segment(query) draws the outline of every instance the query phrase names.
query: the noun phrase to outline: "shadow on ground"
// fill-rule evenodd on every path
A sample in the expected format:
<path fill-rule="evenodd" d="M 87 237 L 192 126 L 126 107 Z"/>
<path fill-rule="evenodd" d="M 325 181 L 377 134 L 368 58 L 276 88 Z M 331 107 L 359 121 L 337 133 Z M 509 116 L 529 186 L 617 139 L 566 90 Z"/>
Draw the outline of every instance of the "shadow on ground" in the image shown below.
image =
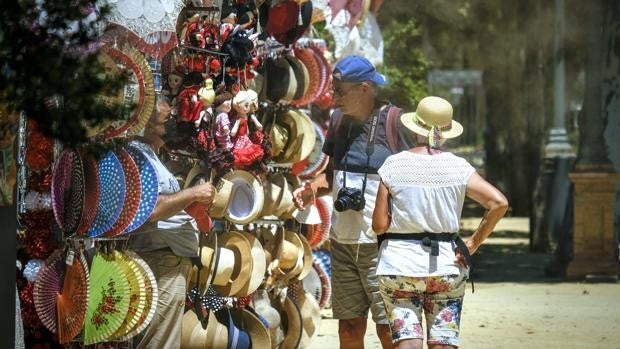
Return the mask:
<path fill-rule="evenodd" d="M 545 269 L 553 258 L 551 253 L 534 253 L 529 250 L 529 234 L 524 232 L 498 231 L 492 234 L 472 257 L 473 268 L 471 274 L 473 282 L 516 282 L 539 283 L 555 283 L 565 281 L 564 277 L 558 276 L 545 276 Z M 465 239 L 470 235 L 466 232 L 462 235 Z"/>

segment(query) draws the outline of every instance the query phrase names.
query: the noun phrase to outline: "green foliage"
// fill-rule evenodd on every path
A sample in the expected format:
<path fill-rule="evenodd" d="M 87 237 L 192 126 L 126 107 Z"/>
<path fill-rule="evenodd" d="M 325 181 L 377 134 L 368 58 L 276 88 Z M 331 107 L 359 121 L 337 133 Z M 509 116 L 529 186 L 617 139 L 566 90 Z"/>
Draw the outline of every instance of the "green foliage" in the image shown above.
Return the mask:
<path fill-rule="evenodd" d="M 421 31 L 413 18 L 403 22 L 390 22 L 386 27 L 382 29 L 384 40 L 384 65 L 379 69 L 390 79 L 390 83 L 386 87 L 381 90 L 382 97 L 407 110 L 413 110 L 416 102 L 427 95 L 427 84 L 426 77 L 429 64 L 420 48 L 420 37 Z"/>
<path fill-rule="evenodd" d="M 44 131 L 67 145 L 73 145 L 87 140 L 84 125 L 95 125 L 105 119 L 119 119 L 123 114 L 120 106 L 110 108 L 96 98 L 100 95 L 114 95 L 125 84 L 126 78 L 106 76 L 104 66 L 98 60 L 93 46 L 99 34 L 103 17 L 110 11 L 106 8 L 99 8 L 98 16 L 94 16 L 95 0 L 56 0 L 52 1 L 4 0 L 0 17 L 0 102 L 13 112 L 24 111 L 28 117 L 38 120 Z"/>

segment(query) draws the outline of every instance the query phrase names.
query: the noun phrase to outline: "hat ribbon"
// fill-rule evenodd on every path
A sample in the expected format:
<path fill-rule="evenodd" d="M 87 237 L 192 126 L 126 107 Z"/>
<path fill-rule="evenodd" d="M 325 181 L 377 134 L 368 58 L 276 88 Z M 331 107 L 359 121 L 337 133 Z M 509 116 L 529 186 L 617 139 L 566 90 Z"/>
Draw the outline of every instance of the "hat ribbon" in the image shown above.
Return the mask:
<path fill-rule="evenodd" d="M 440 142 L 442 138 L 442 131 L 449 131 L 452 127 L 452 123 L 445 126 L 441 126 L 435 125 L 431 126 L 426 123 L 416 112 L 413 116 L 413 121 L 419 126 L 427 130 L 428 130 L 427 139 L 428 137 L 429 146 L 435 148 L 440 146 Z"/>

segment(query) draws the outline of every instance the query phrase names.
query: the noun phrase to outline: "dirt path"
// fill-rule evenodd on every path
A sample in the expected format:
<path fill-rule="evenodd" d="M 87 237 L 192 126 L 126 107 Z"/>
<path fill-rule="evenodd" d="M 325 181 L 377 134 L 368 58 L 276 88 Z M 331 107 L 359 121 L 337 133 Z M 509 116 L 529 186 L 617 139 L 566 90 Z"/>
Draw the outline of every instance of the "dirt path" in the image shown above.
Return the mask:
<path fill-rule="evenodd" d="M 468 290 L 465 297 L 461 328 L 462 332 L 462 348 L 469 349 L 560 349 L 605 348 L 620 349 L 620 283 L 593 283 L 563 282 L 557 278 L 549 278 L 544 275 L 543 268 L 550 259 L 550 255 L 529 253 L 527 230 L 522 229 L 524 222 L 517 222 L 518 226 L 496 231 L 475 257 L 474 266 L 475 294 Z M 338 348 L 337 320 L 331 319 L 331 310 L 325 309 L 318 335 L 313 338 L 310 349 L 325 349 Z M 365 341 L 366 348 L 381 348 L 374 331 L 374 324 L 370 320 Z"/>

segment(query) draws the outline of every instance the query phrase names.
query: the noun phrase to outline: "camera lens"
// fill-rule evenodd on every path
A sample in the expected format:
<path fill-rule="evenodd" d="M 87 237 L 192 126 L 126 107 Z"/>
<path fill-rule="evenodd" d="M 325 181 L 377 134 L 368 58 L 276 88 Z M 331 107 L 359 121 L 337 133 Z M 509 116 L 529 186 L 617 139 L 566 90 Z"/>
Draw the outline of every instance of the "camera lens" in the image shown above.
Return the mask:
<path fill-rule="evenodd" d="M 349 201 L 350 199 L 347 197 L 342 197 L 334 201 L 334 209 L 339 212 L 343 212 L 343 211 L 347 210 L 350 204 Z"/>

